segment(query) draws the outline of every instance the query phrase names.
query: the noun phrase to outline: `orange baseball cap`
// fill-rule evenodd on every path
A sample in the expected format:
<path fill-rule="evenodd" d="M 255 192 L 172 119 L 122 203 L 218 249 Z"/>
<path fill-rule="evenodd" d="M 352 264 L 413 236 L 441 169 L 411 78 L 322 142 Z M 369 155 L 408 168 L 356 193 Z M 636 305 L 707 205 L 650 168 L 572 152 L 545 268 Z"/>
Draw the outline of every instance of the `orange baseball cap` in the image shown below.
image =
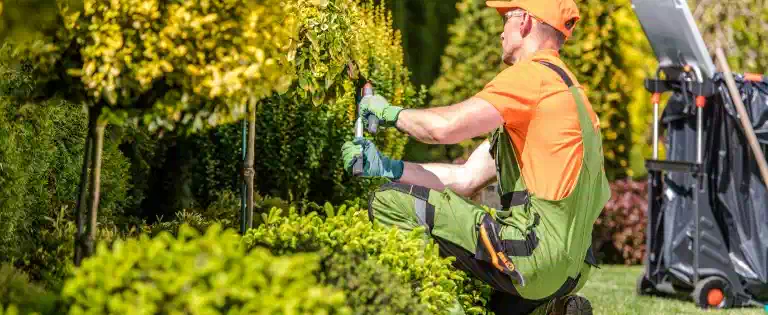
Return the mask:
<path fill-rule="evenodd" d="M 558 30 L 564 34 L 566 38 L 570 38 L 577 21 L 580 20 L 580 13 L 576 3 L 572 0 L 508 0 L 504 1 L 486 1 L 486 6 L 496 8 L 498 12 L 502 14 L 511 9 L 518 8 L 528 11 L 532 15 Z"/>

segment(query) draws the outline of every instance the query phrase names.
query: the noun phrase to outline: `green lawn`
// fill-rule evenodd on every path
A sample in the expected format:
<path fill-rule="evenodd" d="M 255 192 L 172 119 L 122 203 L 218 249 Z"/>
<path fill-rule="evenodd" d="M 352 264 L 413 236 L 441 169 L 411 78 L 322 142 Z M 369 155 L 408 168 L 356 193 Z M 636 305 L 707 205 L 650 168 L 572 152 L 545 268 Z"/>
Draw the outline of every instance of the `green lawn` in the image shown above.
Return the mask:
<path fill-rule="evenodd" d="M 768 314 L 763 308 L 744 308 L 725 311 L 707 311 L 697 308 L 692 301 L 684 301 L 667 298 L 639 296 L 635 293 L 635 286 L 636 280 L 642 272 L 642 267 L 638 266 L 631 267 L 621 266 L 602 266 L 593 275 L 588 283 L 580 293 L 588 298 L 592 304 L 596 315 L 627 314 L 648 314 L 652 315 L 665 314 L 694 314 L 753 315 L 764 315 Z"/>

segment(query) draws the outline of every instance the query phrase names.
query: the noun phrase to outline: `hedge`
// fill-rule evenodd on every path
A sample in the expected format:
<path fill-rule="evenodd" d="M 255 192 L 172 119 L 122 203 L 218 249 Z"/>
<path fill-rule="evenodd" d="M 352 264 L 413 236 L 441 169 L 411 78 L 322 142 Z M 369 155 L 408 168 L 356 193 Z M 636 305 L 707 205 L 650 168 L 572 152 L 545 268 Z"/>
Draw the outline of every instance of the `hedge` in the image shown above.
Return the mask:
<path fill-rule="evenodd" d="M 5 261 L 13 263 L 27 272 L 33 279 L 48 282 L 61 277 L 58 268 L 60 260 L 71 260 L 66 256 L 59 256 L 55 251 L 58 246 L 47 243 L 52 232 L 50 218 L 56 218 L 61 211 L 69 212 L 75 207 L 86 129 L 86 119 L 81 107 L 65 101 L 55 100 L 34 104 L 16 103 L 0 97 L 0 184 L 0 256 Z M 119 150 L 120 140 L 108 137 L 104 147 L 104 192 L 99 223 L 106 224 L 119 220 L 126 209 L 137 205 L 137 201 L 128 195 L 133 186 L 128 160 Z"/>
<path fill-rule="evenodd" d="M 431 312 L 447 313 L 460 307 L 468 314 L 479 314 L 484 312 L 484 306 L 490 295 L 489 287 L 478 283 L 469 278 L 467 274 L 450 266 L 453 259 L 440 257 L 437 246 L 432 242 L 425 242 L 423 229 L 417 229 L 409 233 L 404 233 L 394 229 L 371 224 L 366 211 L 354 206 L 348 208 L 345 204 L 336 208 L 327 203 L 324 208 L 324 219 L 316 211 L 303 216 L 292 210 L 283 215 L 281 210 L 275 209 L 268 214 L 264 214 L 264 224 L 248 232 L 244 237 L 244 243 L 251 247 L 268 247 L 276 254 L 286 254 L 300 252 L 314 252 L 324 250 L 336 253 L 364 255 L 373 259 L 391 271 L 403 281 L 411 284 L 412 293 Z"/>
<path fill-rule="evenodd" d="M 638 113 L 648 113 L 650 95 L 642 91 L 643 81 L 648 73 L 653 73 L 655 60 L 628 0 L 614 0 L 608 1 L 589 0 L 578 2 L 582 17 L 573 36 L 562 49 L 562 58 L 585 87 L 589 98 L 602 123 L 607 172 L 612 179 L 636 175 L 630 162 L 633 143 L 641 147 L 646 146 L 646 115 L 634 115 Z M 463 0 L 456 6 L 460 13 L 455 23 L 450 26 L 451 40 L 441 60 L 441 74 L 430 89 L 430 95 L 434 97 L 431 105 L 438 106 L 458 102 L 477 93 L 497 74 L 506 67 L 501 61 L 499 36 L 502 31 L 501 19 L 495 9 L 487 8 L 483 0 Z M 642 170 L 642 161 L 635 159 L 635 169 Z M 639 118 L 636 122 L 630 121 L 630 113 Z"/>

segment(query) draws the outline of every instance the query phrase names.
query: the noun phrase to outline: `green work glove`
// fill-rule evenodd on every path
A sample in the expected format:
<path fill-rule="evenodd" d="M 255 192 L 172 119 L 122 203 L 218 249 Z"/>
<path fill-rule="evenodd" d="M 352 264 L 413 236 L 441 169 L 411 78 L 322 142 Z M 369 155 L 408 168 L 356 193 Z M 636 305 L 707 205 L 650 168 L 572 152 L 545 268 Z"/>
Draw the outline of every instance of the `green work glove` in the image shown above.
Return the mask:
<path fill-rule="evenodd" d="M 355 161 L 355 157 L 362 155 L 363 165 L 363 177 L 384 177 L 393 180 L 398 180 L 402 175 L 404 168 L 404 163 L 399 160 L 391 159 L 381 154 L 372 142 L 363 138 L 357 138 L 353 141 L 346 141 L 342 148 L 342 154 L 345 171 L 352 175 L 353 165 Z"/>
<path fill-rule="evenodd" d="M 385 98 L 380 95 L 374 95 L 370 96 L 362 97 L 360 104 L 360 111 L 367 126 L 367 120 L 370 114 L 374 115 L 379 119 L 379 123 L 381 126 L 390 127 L 395 126 L 399 113 L 404 109 L 400 107 L 391 105 Z"/>

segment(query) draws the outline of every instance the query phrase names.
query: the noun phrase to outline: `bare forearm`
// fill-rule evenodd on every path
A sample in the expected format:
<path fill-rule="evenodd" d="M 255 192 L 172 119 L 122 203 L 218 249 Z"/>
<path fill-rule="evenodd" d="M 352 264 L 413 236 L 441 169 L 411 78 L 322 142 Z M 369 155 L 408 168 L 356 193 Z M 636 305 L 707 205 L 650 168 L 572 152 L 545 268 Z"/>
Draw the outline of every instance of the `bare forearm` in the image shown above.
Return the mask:
<path fill-rule="evenodd" d="M 397 128 L 415 138 L 422 143 L 431 144 L 444 144 L 448 139 L 443 139 L 447 136 L 450 123 L 449 117 L 444 113 L 437 112 L 430 109 L 419 109 L 413 110 L 409 109 L 401 112 L 397 122 Z"/>
<path fill-rule="evenodd" d="M 397 128 L 415 138 L 422 143 L 433 144 L 453 144 L 486 134 L 504 123 L 497 109 L 482 99 L 472 98 L 455 105 L 422 109 L 407 109 L 400 112 L 396 124 Z"/>
<path fill-rule="evenodd" d="M 426 187 L 434 190 L 441 191 L 448 189 L 461 195 L 469 196 L 473 193 L 467 188 L 466 183 L 461 182 L 457 175 L 463 171 L 459 165 L 443 164 L 422 164 L 406 162 L 403 175 L 398 181 L 402 183 L 416 185 Z"/>

